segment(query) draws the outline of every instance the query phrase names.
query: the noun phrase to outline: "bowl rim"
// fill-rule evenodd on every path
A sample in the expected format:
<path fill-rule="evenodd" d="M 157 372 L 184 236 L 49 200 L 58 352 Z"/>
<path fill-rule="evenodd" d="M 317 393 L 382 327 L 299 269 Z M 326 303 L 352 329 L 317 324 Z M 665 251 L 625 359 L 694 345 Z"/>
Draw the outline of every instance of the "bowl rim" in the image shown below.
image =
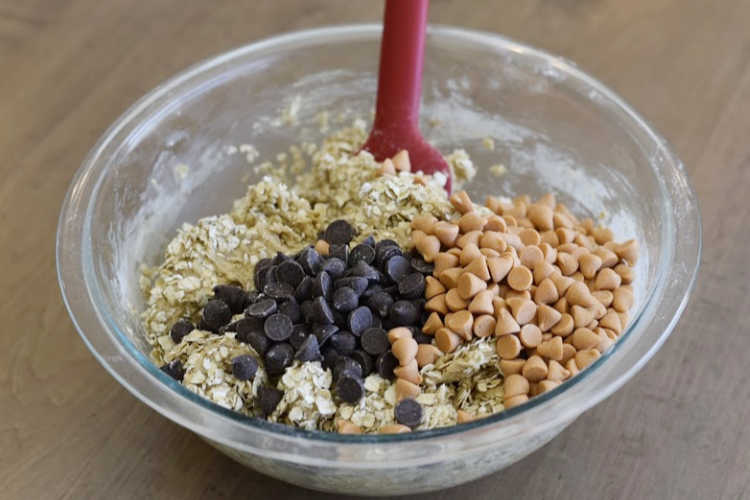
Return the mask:
<path fill-rule="evenodd" d="M 92 171 L 101 152 L 129 122 L 150 104 L 192 78 L 235 58 L 265 49 L 327 37 L 371 36 L 380 34 L 381 24 L 370 23 L 330 26 L 292 32 L 271 37 L 211 57 L 191 66 L 158 85 L 128 108 L 102 135 L 87 156 L 71 182 L 62 205 L 57 231 L 56 246 L 57 275 L 64 303 L 77 330 L 87 347 L 109 373 L 139 399 L 155 410 L 181 425 L 220 443 L 235 447 L 242 443 L 212 435 L 217 426 L 198 422 L 190 416 L 166 411 L 154 397 L 147 396 L 131 385 L 115 364 L 98 352 L 82 325 L 82 319 L 96 319 L 102 329 L 115 331 L 121 345 L 141 369 L 138 375 L 156 379 L 168 389 L 191 403 L 211 412 L 213 417 L 224 418 L 254 431 L 267 431 L 274 435 L 331 443 L 364 444 L 400 443 L 462 434 L 527 415 L 543 407 L 557 396 L 589 379 L 629 339 L 631 333 L 640 323 L 646 305 L 664 283 L 659 279 L 629 326 L 615 345 L 578 376 L 520 406 L 503 411 L 473 422 L 397 435 L 342 435 L 337 433 L 307 430 L 243 415 L 223 407 L 190 391 L 164 373 L 127 338 L 111 318 L 105 317 L 92 302 L 72 295 L 74 285 L 80 285 L 87 267 L 86 228 L 77 233 L 71 215 L 73 204 L 90 204 L 91 200 L 79 197 L 85 190 L 80 186 L 93 184 Z M 602 391 L 590 395 L 576 408 L 568 407 L 566 416 L 574 417 L 606 398 L 633 376 L 655 353 L 670 335 L 694 288 L 700 260 L 702 241 L 702 227 L 695 193 L 686 176 L 684 167 L 666 142 L 637 112 L 615 93 L 565 59 L 496 34 L 446 26 L 429 25 L 428 37 L 458 38 L 471 43 L 532 56 L 548 62 L 567 75 L 586 83 L 616 107 L 653 141 L 664 158 L 663 164 L 670 164 L 684 183 L 681 191 L 695 217 L 684 218 L 697 236 L 697 245 L 687 272 L 688 278 L 677 301 L 671 304 L 670 318 L 663 324 L 661 333 L 640 359 L 619 375 Z M 550 416 L 537 422 L 549 426 L 560 422 L 560 415 Z M 96 292 L 84 282 L 89 295 Z"/>

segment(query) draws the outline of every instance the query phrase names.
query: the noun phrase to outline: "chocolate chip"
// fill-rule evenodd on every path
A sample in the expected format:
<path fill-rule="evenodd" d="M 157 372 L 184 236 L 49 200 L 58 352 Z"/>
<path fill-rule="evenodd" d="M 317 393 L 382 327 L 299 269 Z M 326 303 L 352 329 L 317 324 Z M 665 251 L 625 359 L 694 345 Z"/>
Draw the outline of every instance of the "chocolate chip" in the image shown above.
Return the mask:
<path fill-rule="evenodd" d="M 266 258 L 261 260 L 255 265 L 254 274 L 254 283 L 256 290 L 262 290 L 265 284 L 265 280 L 266 272 L 273 264 L 271 259 Z"/>
<path fill-rule="evenodd" d="M 386 246 L 382 246 L 380 247 L 376 246 L 376 255 L 375 264 L 379 267 L 383 267 L 388 260 L 395 256 L 401 256 L 402 254 L 401 249 L 396 245 L 390 245 Z"/>
<path fill-rule="evenodd" d="M 369 354 L 376 356 L 388 350 L 390 346 L 386 331 L 379 328 L 368 328 L 361 334 L 360 341 L 363 350 Z"/>
<path fill-rule="evenodd" d="M 329 246 L 329 258 L 336 258 L 344 262 L 348 262 L 349 256 L 349 248 L 348 244 L 333 244 Z"/>
<path fill-rule="evenodd" d="M 420 273 L 417 272 L 408 274 L 397 281 L 398 289 L 399 294 L 404 298 L 415 299 L 423 296 L 425 289 L 425 277 Z"/>
<path fill-rule="evenodd" d="M 337 380 L 336 387 L 336 393 L 341 400 L 348 403 L 356 403 L 364 396 L 364 386 L 362 380 L 345 373 Z"/>
<path fill-rule="evenodd" d="M 321 256 L 313 247 L 308 247 L 302 250 L 296 261 L 301 265 L 306 274 L 312 276 L 316 274 L 319 270 L 321 262 Z"/>
<path fill-rule="evenodd" d="M 174 379 L 178 381 L 182 381 L 184 377 L 185 371 L 180 360 L 178 359 L 164 365 L 160 369 L 165 373 Z"/>
<path fill-rule="evenodd" d="M 294 349 L 299 349 L 299 348 L 307 337 L 311 332 L 310 328 L 305 324 L 294 324 L 292 331 L 288 341 L 292 345 Z"/>
<path fill-rule="evenodd" d="M 337 353 L 346 356 L 350 355 L 354 351 L 357 346 L 357 340 L 354 335 L 347 331 L 339 331 L 331 336 L 328 344 L 335 349 Z"/>
<path fill-rule="evenodd" d="M 327 346 L 322 349 L 323 362 L 323 366 L 329 368 L 333 369 L 336 362 L 340 356 L 336 349 L 331 346 Z"/>
<path fill-rule="evenodd" d="M 358 296 L 362 295 L 367 289 L 369 282 L 366 278 L 360 277 L 346 277 L 338 279 L 334 283 L 334 288 L 348 287 L 352 289 Z"/>
<path fill-rule="evenodd" d="M 431 275 L 434 270 L 434 264 L 425 262 L 421 256 L 417 254 L 410 257 L 410 262 L 412 269 L 424 275 Z"/>
<path fill-rule="evenodd" d="M 247 354 L 238 356 L 232 359 L 232 375 L 239 380 L 244 381 L 254 378 L 258 368 L 258 361 L 252 356 Z"/>
<path fill-rule="evenodd" d="M 412 338 L 419 344 L 432 344 L 433 337 L 425 334 L 418 328 L 414 328 Z"/>
<path fill-rule="evenodd" d="M 277 251 L 277 253 L 273 259 L 273 264 L 278 266 L 280 264 L 286 261 L 291 259 L 292 258 L 279 251 Z"/>
<path fill-rule="evenodd" d="M 381 318 L 377 314 L 373 314 L 371 325 L 371 327 L 378 328 L 382 328 L 382 322 Z"/>
<path fill-rule="evenodd" d="M 348 287 L 343 287 L 336 289 L 333 295 L 332 302 L 333 308 L 341 312 L 348 312 L 357 307 L 359 301 L 359 297 L 354 290 Z"/>
<path fill-rule="evenodd" d="M 372 314 L 369 308 L 365 306 L 360 306 L 350 312 L 347 317 L 347 322 L 348 330 L 356 336 L 359 336 L 363 331 L 371 326 L 372 320 Z"/>
<path fill-rule="evenodd" d="M 177 344 L 179 344 L 183 338 L 185 336 L 191 332 L 195 328 L 192 322 L 188 320 L 183 318 L 174 323 L 170 331 L 170 335 L 173 341 Z"/>
<path fill-rule="evenodd" d="M 394 413 L 396 421 L 411 428 L 417 427 L 422 422 L 422 409 L 421 405 L 411 398 L 404 398 L 394 407 Z"/>
<path fill-rule="evenodd" d="M 348 222 L 344 220 L 337 220 L 328 225 L 325 231 L 324 238 L 329 244 L 349 244 L 354 235 L 354 230 Z"/>
<path fill-rule="evenodd" d="M 312 302 L 310 318 L 311 322 L 323 324 L 333 324 L 334 320 L 333 313 L 330 307 L 324 297 L 316 297 Z"/>
<path fill-rule="evenodd" d="M 283 396 L 283 392 L 271 386 L 260 386 L 258 396 L 259 404 L 261 411 L 264 417 L 271 415 L 277 407 Z"/>
<path fill-rule="evenodd" d="M 383 287 L 379 284 L 373 283 L 374 284 L 370 284 L 368 288 L 361 294 L 361 299 L 367 300 L 373 295 L 378 292 L 383 291 Z"/>
<path fill-rule="evenodd" d="M 270 347 L 265 354 L 264 359 L 265 367 L 268 374 L 274 376 L 283 374 L 285 368 L 291 364 L 294 354 L 294 350 L 290 344 L 286 343 L 279 343 Z"/>
<path fill-rule="evenodd" d="M 250 331 L 256 331 L 263 332 L 263 320 L 255 318 L 249 317 L 245 317 L 233 323 L 233 330 L 237 333 L 236 337 L 241 341 L 246 342 L 245 338 Z"/>
<path fill-rule="evenodd" d="M 317 337 L 314 335 L 309 335 L 298 349 L 294 358 L 302 362 L 316 361 L 321 359 L 321 355 Z"/>
<path fill-rule="evenodd" d="M 277 269 L 277 275 L 280 281 L 286 283 L 295 288 L 296 288 L 306 275 L 306 274 L 301 264 L 293 260 L 287 260 L 279 265 Z"/>
<path fill-rule="evenodd" d="M 351 354 L 351 358 L 361 366 L 362 370 L 362 376 L 365 377 L 369 375 L 372 371 L 374 366 L 374 362 L 372 357 L 367 353 L 362 350 L 357 349 Z"/>
<path fill-rule="evenodd" d="M 347 318 L 345 313 L 340 312 L 333 309 L 334 324 L 344 330 L 348 328 Z"/>
<path fill-rule="evenodd" d="M 238 314 L 242 312 L 248 300 L 247 294 L 241 287 L 234 285 L 218 285 L 213 288 L 215 298 L 224 301 L 230 308 L 233 314 Z"/>
<path fill-rule="evenodd" d="M 260 290 L 264 290 L 266 285 L 276 281 L 275 276 L 275 266 L 270 265 L 256 272 L 255 279 L 255 283 L 256 289 Z"/>
<path fill-rule="evenodd" d="M 363 240 L 361 244 L 369 246 L 374 248 L 376 243 L 376 241 L 373 235 L 369 235 L 368 237 Z"/>
<path fill-rule="evenodd" d="M 213 299 L 207 302 L 203 309 L 202 315 L 202 319 L 206 327 L 211 331 L 217 332 L 220 327 L 226 325 L 231 321 L 232 313 L 228 305 L 223 300 Z"/>
<path fill-rule="evenodd" d="M 376 369 L 379 375 L 383 378 L 389 380 L 393 380 L 395 377 L 393 370 L 399 365 L 399 361 L 391 351 L 386 351 L 378 356 L 375 363 Z"/>
<path fill-rule="evenodd" d="M 278 312 L 285 315 L 289 317 L 294 324 L 301 322 L 302 318 L 302 314 L 299 303 L 293 298 L 291 298 L 283 302 L 278 306 Z"/>
<path fill-rule="evenodd" d="M 345 261 L 336 257 L 333 257 L 326 260 L 322 267 L 322 269 L 328 273 L 330 277 L 335 279 L 342 277 L 347 267 L 347 265 Z"/>
<path fill-rule="evenodd" d="M 363 261 L 368 264 L 372 264 L 375 259 L 375 251 L 374 247 L 364 244 L 359 244 L 353 248 L 350 254 L 349 259 L 349 264 L 352 265 L 356 264 L 356 262 Z"/>
<path fill-rule="evenodd" d="M 276 299 L 284 299 L 293 298 L 295 293 L 295 289 L 287 283 L 279 282 L 270 282 L 265 285 L 263 292 L 270 297 Z"/>
<path fill-rule="evenodd" d="M 274 299 L 268 298 L 264 298 L 250 305 L 245 311 L 245 315 L 252 318 L 260 319 L 264 319 L 277 311 L 277 305 Z"/>
<path fill-rule="evenodd" d="M 332 281 L 330 275 L 326 271 L 322 271 L 317 274 L 313 280 L 311 292 L 313 297 L 323 297 L 327 300 L 330 296 L 332 287 Z"/>
<path fill-rule="evenodd" d="M 259 355 L 263 356 L 267 351 L 271 343 L 262 330 L 251 330 L 246 333 L 241 340 L 251 346 Z"/>
<path fill-rule="evenodd" d="M 384 268 L 384 272 L 392 281 L 397 282 L 408 273 L 411 271 L 411 265 L 408 259 L 401 255 L 394 255 L 386 261 Z"/>
<path fill-rule="evenodd" d="M 339 327 L 335 325 L 331 324 L 318 324 L 313 327 L 312 332 L 317 338 L 319 346 L 323 346 L 335 333 L 339 331 Z"/>
<path fill-rule="evenodd" d="M 257 291 L 249 291 L 251 292 L 247 292 L 247 305 L 244 307 L 248 307 L 251 303 L 252 304 L 256 302 L 262 298 L 265 297 L 261 292 Z"/>
<path fill-rule="evenodd" d="M 359 261 L 350 268 L 350 272 L 352 276 L 357 276 L 367 278 L 370 283 L 377 283 L 380 279 L 380 275 L 378 271 L 364 261 Z"/>
<path fill-rule="evenodd" d="M 415 324 L 420 316 L 416 306 L 411 301 L 405 300 L 400 300 L 395 302 L 394 302 L 389 311 L 389 317 L 397 326 L 407 326 Z"/>
<path fill-rule="evenodd" d="M 391 246 L 394 247 L 398 248 L 399 244 L 395 241 L 391 239 L 385 239 L 378 241 L 375 245 L 375 247 L 376 251 L 377 251 L 383 248 Z"/>
<path fill-rule="evenodd" d="M 346 374 L 353 376 L 357 378 L 362 378 L 362 365 L 349 357 L 339 355 L 334 365 L 333 370 L 334 379 L 337 379 Z"/>
<path fill-rule="evenodd" d="M 295 290 L 295 297 L 297 301 L 302 302 L 312 298 L 313 278 L 307 275 L 299 284 Z"/>
<path fill-rule="evenodd" d="M 266 318 L 264 325 L 264 332 L 269 339 L 276 342 L 281 342 L 287 340 L 291 335 L 293 328 L 293 321 L 287 316 L 280 313 L 276 313 Z"/>
<path fill-rule="evenodd" d="M 370 296 L 366 301 L 366 304 L 376 313 L 380 316 L 383 317 L 387 316 L 391 307 L 394 302 L 394 300 L 389 293 L 382 291 L 378 291 Z"/>

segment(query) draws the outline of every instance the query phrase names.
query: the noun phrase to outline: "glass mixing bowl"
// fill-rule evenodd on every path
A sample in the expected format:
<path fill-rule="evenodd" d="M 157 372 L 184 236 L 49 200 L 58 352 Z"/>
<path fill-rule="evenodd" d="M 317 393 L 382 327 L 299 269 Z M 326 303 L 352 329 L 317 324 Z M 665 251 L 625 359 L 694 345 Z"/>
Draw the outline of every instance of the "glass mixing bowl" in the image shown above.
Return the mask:
<path fill-rule="evenodd" d="M 466 188 L 478 201 L 488 194 L 542 194 L 551 189 L 575 211 L 600 217 L 615 230 L 618 239 L 637 238 L 641 244 L 631 325 L 616 346 L 581 375 L 526 404 L 476 422 L 411 434 L 354 436 L 305 431 L 250 418 L 228 411 L 186 390 L 151 363 L 139 319 L 144 303 L 138 284 L 139 264 L 157 264 L 165 245 L 182 222 L 227 211 L 257 176 L 241 154 L 228 154 L 230 145 L 253 144 L 264 159 L 302 141 L 317 141 L 324 137 L 320 112 L 328 111 L 332 131 L 357 117 L 370 121 L 374 103 L 380 32 L 379 24 L 326 28 L 287 34 L 243 47 L 194 66 L 156 88 L 124 113 L 99 140 L 74 178 L 62 208 L 57 235 L 58 276 L 63 296 L 77 330 L 100 363 L 135 396 L 168 418 L 193 431 L 236 460 L 266 474 L 312 489 L 361 494 L 402 494 L 449 487 L 497 471 L 544 445 L 581 414 L 625 384 L 663 344 L 684 308 L 697 271 L 701 245 L 700 219 L 696 199 L 682 166 L 663 139 L 619 97 L 567 61 L 499 36 L 444 27 L 432 27 L 427 35 L 422 117 L 424 135 L 444 152 L 463 147 L 479 167 L 477 176 Z M 491 173 L 488 166 L 502 163 L 509 169 L 502 177 Z M 486 137 L 494 138 L 494 151 L 483 144 Z"/>

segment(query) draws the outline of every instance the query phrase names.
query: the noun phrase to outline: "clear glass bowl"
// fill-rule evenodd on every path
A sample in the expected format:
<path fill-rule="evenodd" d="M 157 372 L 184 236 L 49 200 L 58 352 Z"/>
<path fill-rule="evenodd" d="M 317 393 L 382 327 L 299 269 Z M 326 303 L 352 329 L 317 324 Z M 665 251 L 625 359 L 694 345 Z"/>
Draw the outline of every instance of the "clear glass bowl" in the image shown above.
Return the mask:
<path fill-rule="evenodd" d="M 81 336 L 101 364 L 135 396 L 165 416 L 196 433 L 227 454 L 261 472 L 308 488 L 358 494 L 403 494 L 453 486 L 499 470 L 544 445 L 582 413 L 624 385 L 660 347 L 674 327 L 691 291 L 700 258 L 701 232 L 697 201 L 681 164 L 660 136 L 620 98 L 569 62 L 499 36 L 444 27 L 432 27 L 427 34 L 422 131 L 444 153 L 461 146 L 481 168 L 467 189 L 478 200 L 489 194 L 542 194 L 551 189 L 579 212 L 603 217 L 621 239 L 638 238 L 642 253 L 637 265 L 636 300 L 632 323 L 617 346 L 578 377 L 520 407 L 469 424 L 402 435 L 349 436 L 299 430 L 235 414 L 187 391 L 149 362 L 138 314 L 144 307 L 138 284 L 138 265 L 158 263 L 164 247 L 181 222 L 228 211 L 232 200 L 243 195 L 247 184 L 257 179 L 241 154 L 227 155 L 228 145 L 254 144 L 265 158 L 303 140 L 317 141 L 324 136 L 315 115 L 330 110 L 331 129 L 337 129 L 339 117 L 370 119 L 374 102 L 380 31 L 378 24 L 317 29 L 280 36 L 243 47 L 196 65 L 163 84 L 136 103 L 105 132 L 75 176 L 62 208 L 57 235 L 58 276 L 65 302 Z M 279 113 L 293 102 L 299 96 L 297 122 L 279 126 Z M 501 162 L 509 171 L 499 178 L 487 168 Z M 494 152 L 481 143 L 486 136 L 495 139 Z M 189 166 L 189 174 L 182 178 L 179 165 Z"/>

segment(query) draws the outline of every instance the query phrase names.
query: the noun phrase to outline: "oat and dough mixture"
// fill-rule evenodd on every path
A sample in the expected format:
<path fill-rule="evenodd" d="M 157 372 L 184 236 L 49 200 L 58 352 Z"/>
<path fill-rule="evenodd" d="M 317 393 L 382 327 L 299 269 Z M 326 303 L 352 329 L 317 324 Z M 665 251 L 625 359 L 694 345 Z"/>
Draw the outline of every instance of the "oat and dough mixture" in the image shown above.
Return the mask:
<path fill-rule="evenodd" d="M 151 357 L 159 365 L 180 359 L 185 369 L 184 386 L 222 406 L 250 415 L 258 414 L 251 401 L 267 378 L 261 368 L 252 382 L 237 380 L 232 374 L 231 359 L 243 353 L 259 357 L 251 347 L 236 340 L 233 331 L 221 336 L 195 329 L 176 346 L 169 334 L 170 326 L 181 317 L 196 319 L 217 284 L 235 283 L 252 290 L 255 263 L 278 252 L 293 253 L 316 239 L 319 231 L 335 219 L 347 219 L 356 229 L 360 240 L 371 234 L 377 239 L 391 238 L 404 247 L 410 246 L 410 221 L 415 215 L 429 213 L 443 220 L 456 214 L 438 180 L 416 185 L 413 173 L 403 172 L 395 176 L 380 176 L 377 172 L 380 165 L 369 153 L 357 153 L 367 134 L 363 122 L 332 135 L 318 148 L 311 144 L 290 148 L 290 155 L 278 155 L 278 164 L 263 163 L 257 168 L 268 175 L 250 187 L 244 197 L 235 201 L 230 213 L 201 219 L 195 224 L 184 224 L 166 248 L 163 262 L 156 268 L 142 268 L 141 285 L 148 304 L 142 316 L 147 339 L 153 347 Z M 383 425 L 394 422 L 395 397 L 392 383 L 374 374 L 365 379 L 366 396 L 355 406 L 335 403 L 331 393 L 332 375 L 317 362 L 297 363 L 288 368 L 276 386 L 285 394 L 270 420 L 311 429 L 335 430 L 334 416 L 350 420 L 367 432 L 375 432 Z M 420 429 L 456 424 L 456 409 L 463 409 L 475 414 L 489 414 L 502 410 L 502 378 L 497 367 L 497 357 L 493 344 L 482 338 L 422 368 L 424 389 L 417 399 L 426 414 Z M 458 186 L 476 173 L 466 152 L 459 149 L 446 157 Z M 296 176 L 294 186 L 289 186 L 289 176 Z"/>

